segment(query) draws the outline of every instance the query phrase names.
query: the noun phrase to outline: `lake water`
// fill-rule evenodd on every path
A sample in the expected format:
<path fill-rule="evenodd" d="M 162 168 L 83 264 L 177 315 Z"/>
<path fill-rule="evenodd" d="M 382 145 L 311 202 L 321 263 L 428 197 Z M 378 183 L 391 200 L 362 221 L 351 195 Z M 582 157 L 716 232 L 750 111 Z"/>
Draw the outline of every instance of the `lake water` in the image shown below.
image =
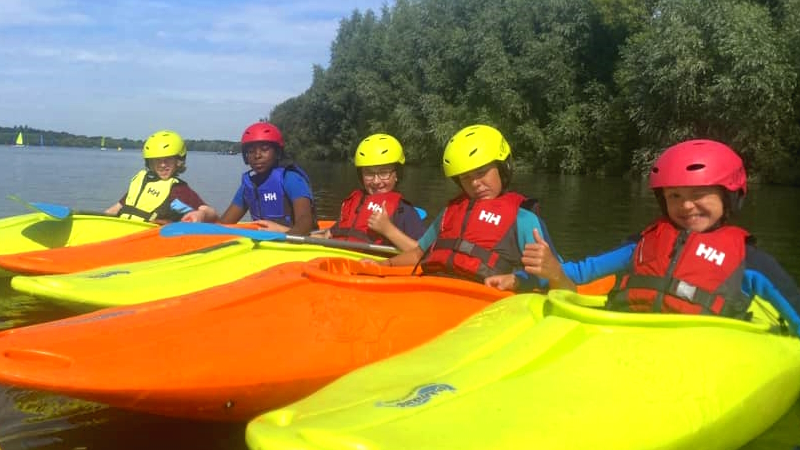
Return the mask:
<path fill-rule="evenodd" d="M 0 386 L 0 446 L 3 450 L 42 449 L 244 449 L 243 424 L 213 424 L 182 421 L 128 412 L 50 394 Z M 652 195 L 641 180 L 522 174 L 515 177 L 517 189 L 541 201 L 542 213 L 558 250 L 566 258 L 576 258 L 614 246 L 627 236 L 640 230 L 659 212 Z M 0 218 L 28 212 L 20 204 L 4 198 L 9 194 L 16 194 L 26 200 L 61 204 L 83 210 L 103 210 L 122 196 L 129 180 L 143 165 L 140 151 L 32 147 L 24 148 L 0 147 Z M 800 188 L 755 185 L 751 187 L 740 223 L 758 237 L 760 246 L 774 255 L 796 279 L 800 278 Z M 184 179 L 210 204 L 222 212 L 228 204 L 246 167 L 240 156 L 190 152 Z M 357 185 L 356 170 L 348 163 L 302 163 L 312 179 L 321 218 L 336 218 L 341 200 Z M 436 168 L 407 167 L 400 187 L 407 198 L 433 215 L 457 192 L 457 187 Z M 30 297 L 14 293 L 6 281 L 0 281 L 0 329 L 52 320 L 65 314 Z M 777 425 L 745 448 L 749 449 L 793 449 L 800 441 L 800 406 L 799 402 Z"/>

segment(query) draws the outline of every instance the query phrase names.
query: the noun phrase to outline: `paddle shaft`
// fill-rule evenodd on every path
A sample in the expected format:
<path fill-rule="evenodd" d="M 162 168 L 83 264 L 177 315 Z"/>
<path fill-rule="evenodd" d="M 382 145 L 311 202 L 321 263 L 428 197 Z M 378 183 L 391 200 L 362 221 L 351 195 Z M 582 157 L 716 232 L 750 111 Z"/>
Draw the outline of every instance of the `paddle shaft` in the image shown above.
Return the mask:
<path fill-rule="evenodd" d="M 223 225 L 210 223 L 191 223 L 177 222 L 162 226 L 159 231 L 162 236 L 169 237 L 188 235 L 230 235 L 246 237 L 258 241 L 268 241 L 287 242 L 311 244 L 326 247 L 365 251 L 391 255 L 398 254 L 399 250 L 394 247 L 358 242 L 290 235 L 280 232 L 228 227 Z"/>
<path fill-rule="evenodd" d="M 324 246 L 327 247 L 369 251 L 384 254 L 389 254 L 393 255 L 401 253 L 397 248 L 390 246 L 349 241 L 344 241 L 333 239 L 317 238 L 313 237 L 289 235 L 287 233 L 286 238 L 286 242 L 300 243 Z"/>

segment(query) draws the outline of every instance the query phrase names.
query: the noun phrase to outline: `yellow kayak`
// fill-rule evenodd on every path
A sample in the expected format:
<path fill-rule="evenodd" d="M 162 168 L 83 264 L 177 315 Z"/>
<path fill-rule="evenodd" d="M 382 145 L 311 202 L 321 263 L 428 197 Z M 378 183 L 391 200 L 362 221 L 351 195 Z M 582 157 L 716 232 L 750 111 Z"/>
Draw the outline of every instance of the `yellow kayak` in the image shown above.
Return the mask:
<path fill-rule="evenodd" d="M 73 246 L 106 240 L 130 234 L 135 232 L 157 227 L 153 224 L 100 215 L 73 215 L 61 220 L 53 218 L 43 213 L 31 213 L 0 219 L 0 255 L 7 255 L 26 252 Z M 0 275 L 9 275 L 0 268 Z"/>
<path fill-rule="evenodd" d="M 251 449 L 334 450 L 377 450 L 426 448 L 481 449 L 737 449 L 763 432 L 792 406 L 800 389 L 800 339 L 771 333 L 775 326 L 762 315 L 750 322 L 705 316 L 617 313 L 578 305 L 601 305 L 605 299 L 556 290 L 548 295 L 522 294 L 499 301 L 448 332 L 421 347 L 352 372 L 305 399 L 256 418 L 247 425 L 246 440 Z"/>
<path fill-rule="evenodd" d="M 10 285 L 17 291 L 58 303 L 65 307 L 78 311 L 85 311 L 105 307 L 129 305 L 198 292 L 213 287 L 233 282 L 281 263 L 296 261 L 307 261 L 319 257 L 342 257 L 351 259 L 380 258 L 353 251 L 316 245 L 266 241 L 256 242 L 244 237 L 181 255 L 125 264 L 114 265 L 86 271 L 66 274 L 33 276 L 14 276 Z"/>

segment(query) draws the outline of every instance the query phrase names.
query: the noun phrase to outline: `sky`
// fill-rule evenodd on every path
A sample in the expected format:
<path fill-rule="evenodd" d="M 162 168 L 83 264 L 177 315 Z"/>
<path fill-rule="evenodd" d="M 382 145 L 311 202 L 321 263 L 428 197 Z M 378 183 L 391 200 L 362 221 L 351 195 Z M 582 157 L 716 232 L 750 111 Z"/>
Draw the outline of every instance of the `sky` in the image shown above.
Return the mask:
<path fill-rule="evenodd" d="M 388 0 L 185 0 L 168 1 L 128 0 L 0 0 L 0 127 L 22 126 L 89 136 L 143 139 L 159 129 L 174 129 L 186 139 L 215 139 L 237 141 L 245 127 L 267 116 L 275 105 L 303 93 L 310 85 L 313 65 L 329 66 L 330 47 L 342 18 L 348 17 L 355 9 L 379 11 Z"/>

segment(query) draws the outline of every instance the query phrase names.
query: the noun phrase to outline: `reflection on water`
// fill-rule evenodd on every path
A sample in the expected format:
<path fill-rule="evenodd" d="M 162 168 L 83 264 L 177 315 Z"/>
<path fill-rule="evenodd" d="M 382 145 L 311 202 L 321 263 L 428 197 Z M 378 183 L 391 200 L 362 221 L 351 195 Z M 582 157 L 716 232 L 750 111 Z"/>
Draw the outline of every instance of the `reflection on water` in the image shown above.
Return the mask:
<path fill-rule="evenodd" d="M 244 424 L 211 424 L 177 420 L 121 411 L 101 405 L 38 392 L 0 386 L 0 446 L 4 450 L 27 449 L 140 449 L 145 448 L 244 449 Z M 520 191 L 540 200 L 543 216 L 559 252 L 567 259 L 576 258 L 615 246 L 625 237 L 642 229 L 659 211 L 645 183 L 614 178 L 604 179 L 582 177 L 517 174 L 515 183 Z M 143 164 L 139 151 L 100 152 L 96 149 L 63 149 L 30 147 L 26 149 L 2 148 L 4 165 L 0 170 L 0 195 L 17 194 L 25 200 L 57 203 L 84 210 L 102 210 L 119 199 L 132 176 Z M 760 246 L 774 255 L 796 279 L 800 279 L 800 189 L 769 186 L 752 186 L 740 222 L 759 238 Z M 209 204 L 221 211 L 228 205 L 245 168 L 239 156 L 189 153 L 185 178 Z M 357 185 L 356 170 L 348 164 L 303 163 L 312 178 L 320 218 L 336 218 L 340 202 Z M 434 216 L 458 190 L 453 182 L 443 178 L 439 169 L 407 167 L 400 187 L 408 198 Z M 12 291 L 6 279 L 0 279 L 0 330 L 65 317 L 69 312 Z M 783 419 L 757 440 L 746 446 L 746 450 L 793 449 L 800 441 L 800 406 L 799 402 Z M 17 203 L 0 198 L 0 218 L 27 212 Z"/>

